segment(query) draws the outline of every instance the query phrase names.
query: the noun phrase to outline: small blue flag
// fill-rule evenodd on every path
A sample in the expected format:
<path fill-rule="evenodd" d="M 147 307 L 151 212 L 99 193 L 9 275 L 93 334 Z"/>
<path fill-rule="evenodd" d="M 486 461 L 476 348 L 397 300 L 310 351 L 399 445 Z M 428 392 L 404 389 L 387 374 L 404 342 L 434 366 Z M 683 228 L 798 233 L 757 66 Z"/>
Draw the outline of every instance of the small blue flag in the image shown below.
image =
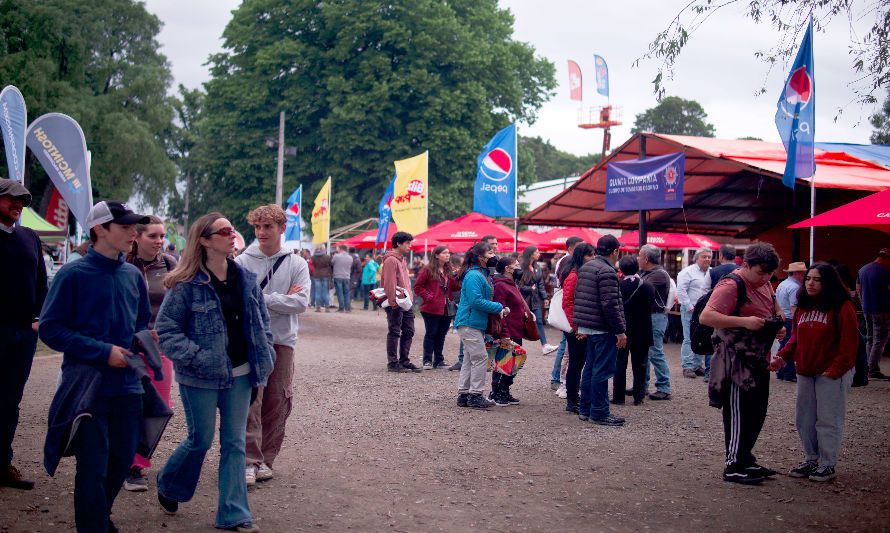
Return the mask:
<path fill-rule="evenodd" d="M 379 217 L 378 222 L 378 233 L 375 241 L 375 245 L 387 241 L 388 227 L 391 220 L 391 204 L 393 197 L 396 177 L 395 173 L 392 179 L 384 193 L 380 201 L 378 208 Z"/>
<path fill-rule="evenodd" d="M 288 206 L 286 210 L 287 222 L 284 237 L 284 241 L 301 241 L 301 207 L 302 185 L 300 185 L 287 199 Z"/>
<path fill-rule="evenodd" d="M 473 211 L 493 217 L 516 217 L 517 157 L 517 136 L 515 123 L 499 131 L 486 145 L 477 158 L 477 175 L 474 187 L 474 196 Z"/>
<path fill-rule="evenodd" d="M 600 56 L 594 55 L 595 64 L 596 82 L 597 92 L 607 97 L 609 96 L 609 85 L 608 68 L 604 59 Z"/>
<path fill-rule="evenodd" d="M 815 172 L 814 146 L 815 88 L 813 60 L 812 23 L 811 19 L 797 55 L 777 103 L 775 122 L 787 152 L 786 166 L 783 177 L 783 184 L 793 189 L 796 177 L 811 177 Z"/>

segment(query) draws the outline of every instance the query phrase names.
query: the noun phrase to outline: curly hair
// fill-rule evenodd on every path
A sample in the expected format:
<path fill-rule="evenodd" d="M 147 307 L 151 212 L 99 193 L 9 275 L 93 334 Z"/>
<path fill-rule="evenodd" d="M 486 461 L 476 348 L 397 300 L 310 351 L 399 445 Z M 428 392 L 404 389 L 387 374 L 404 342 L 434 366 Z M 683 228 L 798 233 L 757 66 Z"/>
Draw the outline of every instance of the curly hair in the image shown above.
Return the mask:
<path fill-rule="evenodd" d="M 250 225 L 254 225 L 263 221 L 269 221 L 279 226 L 283 226 L 286 225 L 287 219 L 285 212 L 280 206 L 273 204 L 268 204 L 256 208 L 248 213 L 247 217 L 247 221 Z"/>

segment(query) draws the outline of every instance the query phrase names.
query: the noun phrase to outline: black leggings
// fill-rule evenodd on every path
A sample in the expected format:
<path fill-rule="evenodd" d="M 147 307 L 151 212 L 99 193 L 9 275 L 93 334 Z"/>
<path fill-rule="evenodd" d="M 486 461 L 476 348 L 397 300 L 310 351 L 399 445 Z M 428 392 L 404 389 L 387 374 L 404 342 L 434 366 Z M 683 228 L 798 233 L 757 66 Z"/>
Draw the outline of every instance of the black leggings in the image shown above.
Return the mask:
<path fill-rule="evenodd" d="M 567 347 L 569 355 L 569 360 L 566 375 L 566 384 L 567 402 L 572 403 L 577 403 L 579 398 L 579 392 L 581 376 L 586 359 L 586 349 L 587 343 L 586 338 L 578 340 L 574 332 L 565 334 L 567 341 Z"/>

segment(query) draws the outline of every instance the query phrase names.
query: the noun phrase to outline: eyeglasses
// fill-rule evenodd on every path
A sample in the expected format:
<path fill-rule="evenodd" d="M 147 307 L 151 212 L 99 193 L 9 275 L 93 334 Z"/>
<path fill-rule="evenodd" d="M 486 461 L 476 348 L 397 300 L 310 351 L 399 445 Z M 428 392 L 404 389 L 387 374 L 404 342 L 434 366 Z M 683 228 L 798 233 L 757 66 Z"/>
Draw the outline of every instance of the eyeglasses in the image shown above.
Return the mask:
<path fill-rule="evenodd" d="M 219 235 L 224 237 L 228 237 L 234 234 L 235 230 L 231 227 L 225 227 L 213 232 L 206 232 L 202 235 L 206 238 L 208 238 L 214 235 Z"/>

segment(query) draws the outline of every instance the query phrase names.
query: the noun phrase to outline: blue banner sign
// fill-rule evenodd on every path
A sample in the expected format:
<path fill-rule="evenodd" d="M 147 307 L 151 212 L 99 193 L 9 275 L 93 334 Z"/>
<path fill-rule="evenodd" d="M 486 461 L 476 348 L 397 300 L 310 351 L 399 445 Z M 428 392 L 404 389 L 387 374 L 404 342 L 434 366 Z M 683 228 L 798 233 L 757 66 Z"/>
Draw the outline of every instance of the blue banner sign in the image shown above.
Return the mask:
<path fill-rule="evenodd" d="M 681 152 L 637 160 L 631 160 L 609 163 L 607 170 L 607 178 L 605 211 L 631 211 L 655 209 L 678 208 L 683 207 L 683 191 L 685 160 L 685 152 Z"/>

